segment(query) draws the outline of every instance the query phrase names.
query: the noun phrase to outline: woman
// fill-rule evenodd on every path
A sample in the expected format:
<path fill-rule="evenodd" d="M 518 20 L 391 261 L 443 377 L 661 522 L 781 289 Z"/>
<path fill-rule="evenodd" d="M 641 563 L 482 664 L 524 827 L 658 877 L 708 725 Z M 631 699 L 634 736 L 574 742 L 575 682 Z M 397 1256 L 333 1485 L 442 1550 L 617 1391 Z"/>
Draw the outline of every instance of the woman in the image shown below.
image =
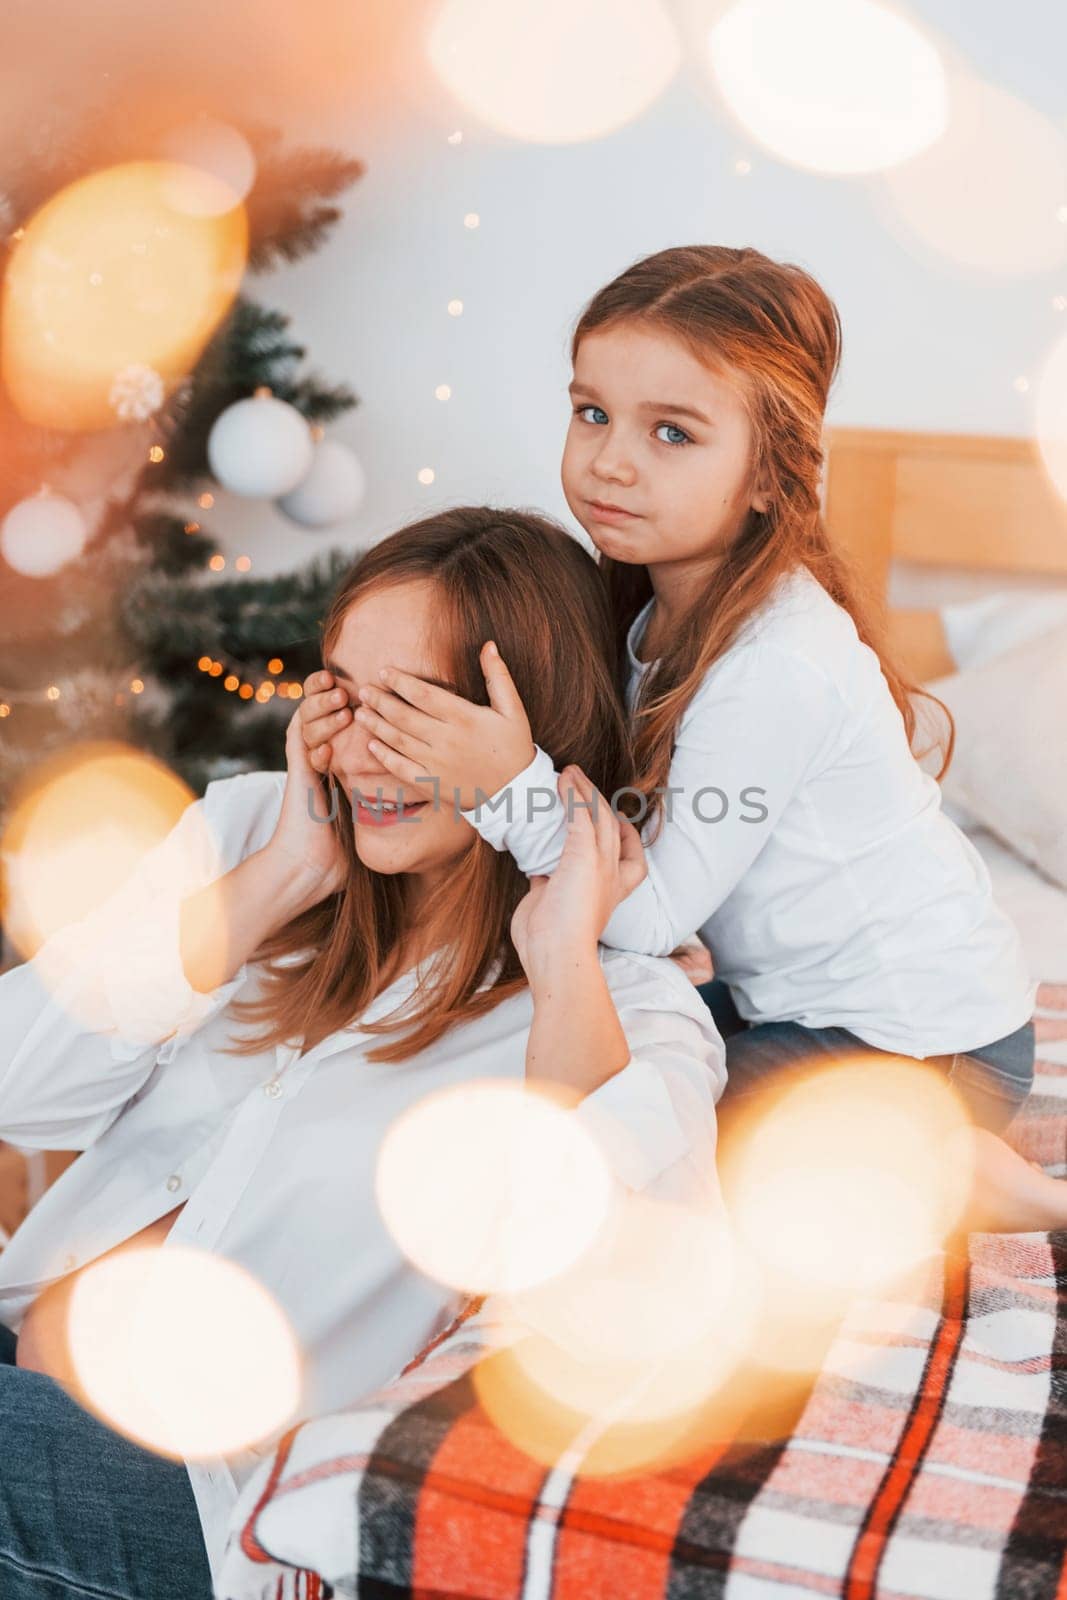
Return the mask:
<path fill-rule="evenodd" d="M 269 1444 L 209 1463 L 164 1461 L 113 1433 L 78 1404 L 78 1378 L 64 1343 L 64 1311 L 77 1271 L 115 1248 L 175 1243 L 214 1252 L 252 1272 L 287 1313 L 306 1358 L 301 1413 L 338 1408 L 388 1379 L 455 1312 L 456 1298 L 409 1267 L 382 1224 L 373 1196 L 375 1153 L 389 1123 L 430 1091 L 484 1077 L 551 1082 L 569 1091 L 620 1185 L 657 1192 L 705 1191 L 714 1156 L 714 1102 L 724 1083 L 722 1044 L 697 993 L 670 960 L 599 950 L 598 933 L 643 871 L 634 833 L 602 800 L 593 814 L 576 807 L 567 859 L 551 880 L 526 881 L 509 856 L 493 851 L 448 802 L 390 779 L 357 726 L 335 741 L 330 815 L 293 715 L 286 734 L 286 769 L 216 781 L 105 907 L 53 937 L 31 961 L 0 979 L 0 1135 L 23 1146 L 84 1151 L 43 1198 L 0 1258 L 0 1399 L 5 1445 L 0 1472 L 0 1570 L 5 1600 L 107 1595 L 112 1600 L 162 1600 L 180 1576 L 183 1600 L 208 1600 L 237 1491 Z M 335 677 L 360 685 L 394 662 L 485 704 L 478 649 L 487 634 L 500 641 L 538 741 L 566 772 L 567 787 L 592 807 L 594 785 L 568 764 L 580 758 L 599 792 L 612 794 L 631 777 L 623 711 L 612 688 L 608 612 L 596 565 L 563 530 L 535 516 L 471 507 L 408 526 L 362 555 L 342 582 L 323 626 L 323 655 Z"/>

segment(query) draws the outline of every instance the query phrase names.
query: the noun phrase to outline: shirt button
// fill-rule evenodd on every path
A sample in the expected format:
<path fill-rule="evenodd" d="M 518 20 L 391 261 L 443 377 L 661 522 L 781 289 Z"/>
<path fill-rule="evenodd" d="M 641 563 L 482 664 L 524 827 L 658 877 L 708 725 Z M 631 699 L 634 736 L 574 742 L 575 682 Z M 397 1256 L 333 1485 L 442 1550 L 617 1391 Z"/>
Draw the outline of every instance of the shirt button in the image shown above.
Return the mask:
<path fill-rule="evenodd" d="M 264 1092 L 266 1096 L 273 1099 L 279 1097 L 282 1091 L 280 1083 L 274 1082 L 269 1082 L 264 1087 Z"/>
<path fill-rule="evenodd" d="M 166 1187 L 169 1192 L 175 1192 L 181 1187 L 181 1180 L 180 1176 L 176 1174 L 172 1174 L 166 1181 Z"/>

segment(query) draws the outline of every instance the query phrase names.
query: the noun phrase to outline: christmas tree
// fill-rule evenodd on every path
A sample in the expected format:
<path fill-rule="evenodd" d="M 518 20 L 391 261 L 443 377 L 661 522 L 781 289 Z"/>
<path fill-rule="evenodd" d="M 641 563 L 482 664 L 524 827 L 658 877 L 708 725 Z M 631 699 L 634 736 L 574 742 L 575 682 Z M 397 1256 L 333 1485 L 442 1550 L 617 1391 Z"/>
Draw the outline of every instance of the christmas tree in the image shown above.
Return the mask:
<path fill-rule="evenodd" d="M 91 435 L 30 421 L 0 387 L 0 520 L 45 487 L 83 510 L 89 528 L 81 553 L 52 572 L 35 576 L 0 558 L 0 823 L 19 782 L 47 757 L 88 740 L 118 739 L 160 756 L 200 795 L 212 777 L 280 763 L 284 729 L 305 674 L 320 664 L 318 626 L 327 597 L 355 551 L 330 549 L 302 570 L 270 578 L 210 578 L 222 562 L 211 534 L 212 480 L 208 444 L 212 428 L 226 408 L 265 391 L 296 409 L 318 442 L 325 425 L 358 403 L 351 389 L 300 370 L 306 351 L 288 335 L 289 318 L 250 299 L 242 286 L 191 370 L 164 395 L 157 373 L 140 366 L 118 373 L 112 396 L 115 424 Z M 262 274 L 320 248 L 341 214 L 335 199 L 362 175 L 363 163 L 325 148 L 284 149 L 277 130 L 244 127 L 239 134 L 254 155 L 254 183 L 245 196 L 248 274 Z M 144 126 L 134 143 L 111 112 L 103 112 L 77 136 L 15 161 L 0 202 L 0 236 L 8 240 L 8 267 L 38 208 L 82 177 L 146 158 Z"/>

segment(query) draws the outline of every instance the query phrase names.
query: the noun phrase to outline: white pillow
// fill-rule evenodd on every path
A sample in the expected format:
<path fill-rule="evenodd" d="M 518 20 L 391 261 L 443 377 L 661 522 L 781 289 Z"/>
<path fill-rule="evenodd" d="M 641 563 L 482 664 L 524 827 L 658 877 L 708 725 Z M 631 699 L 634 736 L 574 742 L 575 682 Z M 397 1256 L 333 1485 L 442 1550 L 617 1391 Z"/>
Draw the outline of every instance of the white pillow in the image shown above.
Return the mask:
<path fill-rule="evenodd" d="M 957 723 L 954 757 L 941 786 L 946 809 L 965 812 L 994 833 L 1057 884 L 1067 888 L 1067 628 L 1059 626 L 974 667 L 925 685 L 947 705 Z M 921 700 L 916 702 L 923 736 L 944 719 L 938 709 Z M 918 733 L 915 747 L 923 747 Z"/>

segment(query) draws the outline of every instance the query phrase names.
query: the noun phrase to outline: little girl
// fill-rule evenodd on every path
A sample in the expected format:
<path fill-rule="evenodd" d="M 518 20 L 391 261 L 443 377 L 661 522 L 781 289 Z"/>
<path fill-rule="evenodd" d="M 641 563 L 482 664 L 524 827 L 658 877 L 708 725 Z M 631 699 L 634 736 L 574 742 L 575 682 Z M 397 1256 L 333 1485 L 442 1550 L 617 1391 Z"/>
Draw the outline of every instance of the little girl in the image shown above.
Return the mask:
<path fill-rule="evenodd" d="M 595 545 L 613 606 L 619 686 L 632 716 L 648 875 L 615 911 L 601 937 L 612 947 L 665 955 L 695 931 L 713 955 L 717 979 L 702 990 L 727 1040 L 728 1098 L 813 1055 L 884 1051 L 939 1063 L 965 1098 L 974 1121 L 977 1174 L 969 1225 L 1023 1230 L 1067 1225 L 1067 1188 L 1028 1164 L 997 1137 L 1028 1092 L 1033 1077 L 1035 996 L 1014 927 L 993 902 L 989 875 L 975 848 L 940 810 L 940 789 L 912 754 L 916 692 L 889 660 L 868 605 L 820 522 L 819 494 L 825 402 L 841 356 L 837 309 L 809 274 L 749 249 L 700 246 L 665 250 L 636 263 L 593 297 L 573 334 L 572 414 L 561 470 L 568 505 Z M 313 691 L 301 711 L 314 766 L 326 769 L 331 734 L 353 714 L 376 737 L 371 749 L 396 778 L 441 784 L 481 834 L 531 875 L 550 873 L 560 858 L 567 822 L 551 760 L 531 739 L 522 704 L 491 640 L 481 657 L 490 705 L 474 705 L 398 671 L 360 689 L 358 708 Z"/>

